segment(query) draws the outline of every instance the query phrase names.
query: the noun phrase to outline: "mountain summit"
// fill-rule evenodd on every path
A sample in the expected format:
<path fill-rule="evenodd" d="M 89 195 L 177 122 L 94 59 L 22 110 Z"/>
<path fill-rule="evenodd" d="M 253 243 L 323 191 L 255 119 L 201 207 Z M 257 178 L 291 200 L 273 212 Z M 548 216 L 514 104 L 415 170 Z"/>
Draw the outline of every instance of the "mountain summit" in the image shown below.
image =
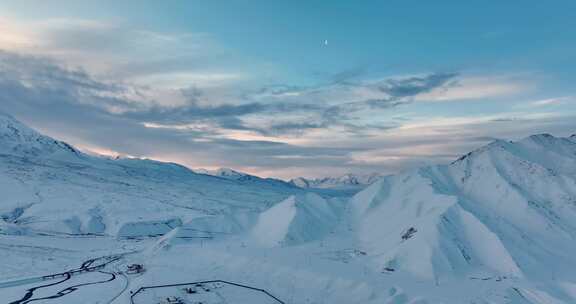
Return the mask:
<path fill-rule="evenodd" d="M 520 303 L 564 303 L 565 295 L 557 290 L 539 286 L 540 282 L 558 282 L 557 288 L 563 284 L 572 284 L 574 277 L 570 269 L 576 266 L 576 242 L 576 142 L 571 138 L 559 138 L 545 133 L 528 137 L 516 142 L 497 140 L 466 155 L 451 164 L 426 167 L 383 178 L 355 196 L 350 203 L 356 232 L 363 249 L 370 253 L 373 262 L 384 271 L 408 273 L 416 277 L 440 282 L 460 278 L 464 280 L 479 278 L 500 283 L 492 293 L 499 294 L 513 294 L 515 288 L 528 299 Z M 497 296 L 485 296 L 480 303 L 501 303 Z M 548 301 L 531 300 L 529 295 L 540 295 Z"/>
<path fill-rule="evenodd" d="M 362 175 L 349 173 L 341 176 L 335 177 L 327 177 L 323 178 L 309 179 L 301 177 L 290 180 L 290 183 L 302 188 L 318 188 L 322 189 L 347 188 L 361 188 L 369 185 L 373 183 L 383 176 L 377 173 L 375 173 Z"/>
<path fill-rule="evenodd" d="M 301 192 L 300 188 L 284 183 L 239 181 L 198 174 L 181 165 L 145 159 L 129 158 L 112 159 L 84 154 L 68 144 L 38 133 L 9 115 L 0 114 L 0 187 L 3 199 L 0 203 L 0 232 L 15 234 L 33 234 L 38 233 L 79 235 L 92 234 L 136 237 L 161 234 L 195 216 L 247 210 L 263 210 L 270 203 Z"/>
<path fill-rule="evenodd" d="M 65 142 L 59 141 L 43 135 L 30 128 L 6 113 L 0 112 L 0 152 L 8 154 L 15 154 L 40 156 L 44 156 L 56 154 L 62 154 L 76 157 L 80 156 L 80 152 Z"/>

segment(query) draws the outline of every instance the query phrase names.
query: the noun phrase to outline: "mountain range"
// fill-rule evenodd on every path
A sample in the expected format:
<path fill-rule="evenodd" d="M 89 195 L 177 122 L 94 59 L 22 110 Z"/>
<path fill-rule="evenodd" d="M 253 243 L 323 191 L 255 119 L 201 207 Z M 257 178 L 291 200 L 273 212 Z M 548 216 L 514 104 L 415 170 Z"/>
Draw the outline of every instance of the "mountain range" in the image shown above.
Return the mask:
<path fill-rule="evenodd" d="M 301 177 L 290 180 L 290 183 L 302 188 L 324 188 L 328 189 L 333 188 L 337 189 L 340 188 L 355 188 L 360 189 L 369 185 L 377 181 L 377 180 L 383 176 L 377 173 L 365 174 L 353 174 L 349 173 L 341 176 L 333 177 L 316 178 L 312 179 L 305 178 Z"/>
<path fill-rule="evenodd" d="M 291 179 L 287 182 L 288 183 L 294 186 L 305 189 L 355 189 L 359 190 L 373 183 L 383 176 L 377 173 L 367 174 L 356 174 L 348 173 L 343 175 L 335 177 L 311 178 L 299 177 Z M 253 180 L 265 181 L 275 183 L 286 183 L 282 180 L 273 178 L 263 178 L 253 175 L 228 168 L 222 168 L 211 170 L 201 168 L 192 170 L 196 173 L 220 177 L 232 180 L 243 181 L 255 181 Z"/>
<path fill-rule="evenodd" d="M 130 291 L 137 291 L 139 287 L 216 279 L 236 282 L 267 290 L 286 303 L 393 303 L 397 304 L 476 303 L 552 304 L 576 302 L 576 154 L 576 136 L 558 137 L 547 134 L 533 135 L 517 141 L 496 140 L 449 163 L 410 170 L 393 175 L 345 176 L 340 178 L 280 180 L 260 178 L 225 168 L 214 172 L 191 170 L 178 164 L 131 158 L 110 158 L 87 155 L 70 145 L 38 133 L 7 114 L 0 114 L 0 253 L 0 295 L 10 303 L 19 299 L 32 287 L 31 278 L 61 271 L 94 257 L 114 254 L 122 257 L 106 271 L 115 272 L 129 264 L 142 263 L 148 270 L 138 277 L 127 277 L 124 283 L 113 279 L 103 287 L 95 283 L 87 287 L 77 287 L 68 295 L 59 297 L 58 303 L 130 303 Z M 318 188 L 339 188 L 344 186 L 357 188 L 359 192 L 314 191 Z M 61 284 L 87 284 L 69 281 Z"/>

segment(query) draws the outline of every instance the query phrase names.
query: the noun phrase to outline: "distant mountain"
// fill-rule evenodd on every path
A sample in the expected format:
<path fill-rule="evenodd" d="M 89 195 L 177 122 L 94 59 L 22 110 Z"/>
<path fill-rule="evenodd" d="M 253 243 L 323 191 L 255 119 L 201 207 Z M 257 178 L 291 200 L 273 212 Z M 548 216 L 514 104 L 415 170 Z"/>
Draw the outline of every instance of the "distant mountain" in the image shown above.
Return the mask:
<path fill-rule="evenodd" d="M 337 177 L 329 177 L 313 179 L 309 179 L 301 177 L 290 180 L 290 183 L 302 188 L 317 188 L 322 189 L 345 188 L 359 188 L 367 186 L 373 183 L 383 176 L 377 173 L 373 173 L 371 174 L 360 175 L 354 174 L 347 174 Z"/>
<path fill-rule="evenodd" d="M 236 180 L 250 176 L 249 174 L 239 172 L 229 168 L 221 168 L 214 170 L 210 170 L 201 168 L 199 169 L 193 169 L 193 171 L 199 174 L 203 174 L 221 177 L 229 179 Z"/>
<path fill-rule="evenodd" d="M 229 168 L 221 168 L 214 170 L 209 170 L 201 168 L 199 169 L 193 169 L 194 173 L 208 175 L 218 177 L 225 179 L 237 181 L 242 183 L 265 184 L 275 185 L 283 187 L 296 188 L 296 186 L 288 182 L 279 179 L 271 178 L 264 178 L 237 171 Z"/>
<path fill-rule="evenodd" d="M 358 189 L 363 187 L 372 183 L 380 177 L 378 174 L 362 175 L 347 174 L 342 176 L 333 178 L 311 179 L 302 178 L 302 177 L 293 179 L 287 182 L 276 178 L 264 178 L 227 168 L 222 168 L 211 170 L 200 168 L 193 170 L 195 173 L 209 175 L 242 182 L 252 182 L 271 183 L 281 185 L 306 189 Z"/>

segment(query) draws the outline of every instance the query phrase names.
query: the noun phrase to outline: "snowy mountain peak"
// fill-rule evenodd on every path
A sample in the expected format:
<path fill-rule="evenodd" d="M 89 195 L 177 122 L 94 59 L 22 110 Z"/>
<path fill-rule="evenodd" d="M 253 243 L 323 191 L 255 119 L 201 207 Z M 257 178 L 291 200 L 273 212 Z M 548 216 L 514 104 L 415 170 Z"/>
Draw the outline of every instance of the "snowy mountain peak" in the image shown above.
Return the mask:
<path fill-rule="evenodd" d="M 509 142 L 504 140 L 498 139 L 496 139 L 486 145 L 476 149 L 463 155 L 451 163 L 453 164 L 465 161 L 470 159 L 471 158 L 484 153 L 489 152 L 487 151 L 501 150 L 505 149 L 509 143 Z"/>
<path fill-rule="evenodd" d="M 335 228 L 338 223 L 338 212 L 330 202 L 316 194 L 312 193 L 302 195 L 293 195 L 260 214 L 256 224 L 252 231 L 252 235 L 258 244 L 268 247 L 287 245 L 294 245 L 320 239 L 326 236 Z"/>
<path fill-rule="evenodd" d="M 547 133 L 542 133 L 544 134 L 537 134 L 529 136 L 519 141 L 522 142 L 531 142 L 539 144 L 552 144 L 559 141 L 566 140 L 562 138 L 558 138 L 552 135 Z"/>
<path fill-rule="evenodd" d="M 528 137 L 531 138 L 537 139 L 541 138 L 546 139 L 546 138 L 550 139 L 551 138 L 556 138 L 556 137 L 548 133 L 541 133 L 539 134 L 535 134 Z"/>
<path fill-rule="evenodd" d="M 301 177 L 293 179 L 289 182 L 294 185 L 303 188 L 331 188 L 362 187 L 369 185 L 373 183 L 377 180 L 383 176 L 381 174 L 375 173 L 361 175 L 348 173 L 341 176 L 335 177 L 327 177 L 323 178 L 309 179 Z"/>
<path fill-rule="evenodd" d="M 576 139 L 576 134 L 571 136 L 567 138 L 560 137 L 556 137 L 550 134 L 546 133 L 531 135 L 520 140 L 516 142 L 498 139 L 496 139 L 488 144 L 477 149 L 459 158 L 457 161 L 464 159 L 472 155 L 476 155 L 487 152 L 493 152 L 499 150 L 509 150 L 513 152 L 518 149 L 518 145 L 525 146 L 542 147 L 549 146 L 546 148 L 551 148 L 558 147 L 564 145 L 571 145 L 575 137 Z"/>
<path fill-rule="evenodd" d="M 498 140 L 469 153 L 447 167 L 442 165 L 422 168 L 387 177 L 356 195 L 351 203 L 354 213 L 358 215 L 356 221 L 358 237 L 367 250 L 377 253 L 376 263 L 384 269 L 408 272 L 423 278 L 433 278 L 463 275 L 474 276 L 480 273 L 487 277 L 505 276 L 518 278 L 543 276 L 551 270 L 534 261 L 541 260 L 575 263 L 574 259 L 562 253 L 574 251 L 573 240 L 576 236 L 576 207 L 576 143 L 568 139 L 540 133 L 515 142 Z M 558 266 L 553 271 L 561 272 L 562 266 Z"/>
<path fill-rule="evenodd" d="M 239 182 L 245 184 L 254 184 L 276 186 L 287 188 L 299 189 L 298 187 L 292 184 L 279 179 L 271 178 L 265 178 L 238 171 L 228 168 L 220 168 L 215 170 L 211 170 L 205 169 L 199 168 L 201 169 L 194 169 L 193 172 L 204 175 L 208 175 Z"/>
<path fill-rule="evenodd" d="M 471 167 L 477 164 L 483 166 L 494 166 L 499 167 L 500 163 L 509 164 L 514 164 L 519 167 L 529 166 L 533 168 L 538 167 L 538 170 L 546 170 L 553 173 L 561 172 L 566 173 L 576 172 L 576 165 L 573 160 L 576 155 L 576 143 L 572 138 L 557 137 L 547 134 L 536 134 L 517 141 L 511 141 L 497 140 L 489 144 L 475 150 L 459 158 L 451 164 L 455 166 Z"/>
<path fill-rule="evenodd" d="M 41 135 L 23 124 L 10 115 L 2 112 L 0 112 L 0 132 L 3 140 L 13 139 L 17 139 L 23 137 L 39 136 Z"/>
<path fill-rule="evenodd" d="M 204 168 L 200 168 L 198 169 L 194 169 L 193 171 L 199 174 L 203 174 L 208 175 L 220 177 L 233 180 L 236 180 L 250 176 L 249 174 L 244 173 L 228 168 L 221 168 L 214 170 L 202 169 Z"/>
<path fill-rule="evenodd" d="M 309 180 L 305 178 L 301 177 L 297 177 L 299 178 L 295 178 L 289 181 L 289 182 L 298 187 L 305 188 L 309 188 L 310 186 Z"/>
<path fill-rule="evenodd" d="M 0 150 L 4 153 L 31 156 L 40 156 L 57 153 L 73 155 L 76 157 L 81 156 L 81 153 L 68 144 L 43 135 L 22 123 L 10 115 L 0 112 Z"/>
<path fill-rule="evenodd" d="M 220 168 L 215 171 L 214 175 L 222 177 L 235 178 L 240 178 L 248 175 L 249 174 L 242 173 L 229 168 Z"/>

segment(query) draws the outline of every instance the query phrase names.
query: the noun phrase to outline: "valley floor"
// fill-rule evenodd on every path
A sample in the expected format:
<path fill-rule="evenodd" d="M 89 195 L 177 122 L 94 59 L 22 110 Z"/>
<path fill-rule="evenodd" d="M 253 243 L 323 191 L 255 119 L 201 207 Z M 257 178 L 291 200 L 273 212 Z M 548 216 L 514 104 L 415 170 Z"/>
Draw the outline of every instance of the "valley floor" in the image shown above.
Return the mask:
<path fill-rule="evenodd" d="M 0 240 L 2 258 L 0 293 L 3 303 L 21 304 L 28 303 L 177 303 L 176 298 L 186 303 L 279 303 L 263 293 L 218 283 L 182 286 L 137 291 L 142 287 L 220 280 L 264 290 L 283 303 L 291 304 L 308 303 L 393 303 L 398 304 L 437 303 L 569 303 L 556 300 L 535 286 L 518 278 L 471 276 L 464 280 L 418 280 L 398 272 L 376 270 L 361 251 L 340 237 L 302 245 L 282 248 L 267 248 L 253 247 L 241 238 L 211 241 L 187 241 L 177 244 L 166 244 L 164 239 L 119 240 L 105 237 L 45 237 L 5 236 Z M 103 257 L 87 266 L 105 266 L 95 270 L 39 281 L 38 277 L 75 270 L 97 257 Z M 143 264 L 146 271 L 141 274 L 126 274 L 128 264 Z M 576 292 L 576 285 L 565 283 L 566 291 Z M 184 287 L 194 287 L 195 292 L 192 296 L 184 291 Z M 45 285 L 26 298 L 29 289 Z"/>

